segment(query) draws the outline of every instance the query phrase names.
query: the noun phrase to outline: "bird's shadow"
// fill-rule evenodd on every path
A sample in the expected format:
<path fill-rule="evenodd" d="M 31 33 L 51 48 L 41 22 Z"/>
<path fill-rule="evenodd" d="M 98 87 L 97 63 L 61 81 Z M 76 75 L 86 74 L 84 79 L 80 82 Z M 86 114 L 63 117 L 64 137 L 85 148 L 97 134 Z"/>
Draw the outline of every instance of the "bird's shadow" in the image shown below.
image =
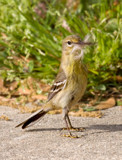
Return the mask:
<path fill-rule="evenodd" d="M 60 131 L 64 128 L 40 128 L 36 129 L 29 129 L 25 131 L 27 132 L 36 132 L 49 131 Z"/>
<path fill-rule="evenodd" d="M 92 125 L 87 128 L 89 130 L 99 130 L 107 132 L 117 132 L 122 131 L 122 124 L 113 124 L 115 125 L 111 124 L 105 125 L 99 124 L 101 125 L 96 124 L 98 125 Z"/>
<path fill-rule="evenodd" d="M 96 124 L 98 125 L 92 125 L 88 127 L 85 127 L 86 131 L 93 130 L 97 130 L 94 132 L 98 131 L 103 132 L 117 132 L 122 131 L 122 124 L 109 125 L 108 123 L 108 125 L 104 125 L 100 124 L 101 125 Z M 25 131 L 28 132 L 35 132 L 50 131 L 60 131 L 64 129 L 62 128 L 39 128 L 37 129 L 29 129 Z M 80 127 L 75 127 L 78 128 L 82 128 Z"/>

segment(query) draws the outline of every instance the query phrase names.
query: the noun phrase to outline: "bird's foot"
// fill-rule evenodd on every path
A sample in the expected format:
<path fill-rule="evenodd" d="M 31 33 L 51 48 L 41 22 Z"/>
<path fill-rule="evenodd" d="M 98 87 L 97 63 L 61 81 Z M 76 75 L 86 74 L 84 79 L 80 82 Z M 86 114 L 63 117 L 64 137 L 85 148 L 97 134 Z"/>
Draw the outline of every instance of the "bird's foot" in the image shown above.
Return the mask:
<path fill-rule="evenodd" d="M 85 130 L 85 128 L 77 128 L 72 127 L 68 128 L 64 128 L 61 130 L 67 130 L 68 132 L 68 134 L 66 134 L 60 135 L 64 137 L 75 138 L 81 138 L 81 136 L 78 136 L 71 133 L 71 131 L 81 132 Z"/>
<path fill-rule="evenodd" d="M 81 138 L 77 136 L 78 135 L 66 134 L 61 135 L 64 137 L 75 138 Z"/>
<path fill-rule="evenodd" d="M 71 130 L 74 131 L 81 132 L 85 131 L 85 128 L 82 128 L 78 127 L 80 128 L 71 127 L 70 131 Z"/>
<path fill-rule="evenodd" d="M 71 127 L 70 128 L 66 129 L 68 128 L 63 128 L 63 130 L 69 130 L 73 131 L 82 132 L 86 129 L 84 128 L 82 128 L 78 127 L 80 128 Z"/>

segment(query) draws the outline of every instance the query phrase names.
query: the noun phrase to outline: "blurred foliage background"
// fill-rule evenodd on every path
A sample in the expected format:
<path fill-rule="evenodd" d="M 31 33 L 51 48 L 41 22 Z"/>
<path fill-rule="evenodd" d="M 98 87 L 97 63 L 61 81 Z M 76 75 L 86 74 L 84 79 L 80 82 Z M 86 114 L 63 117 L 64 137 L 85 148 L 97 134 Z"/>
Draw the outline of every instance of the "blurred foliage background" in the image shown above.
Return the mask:
<path fill-rule="evenodd" d="M 121 76 L 122 76 L 121 68 L 122 48 L 120 47 L 122 44 L 122 18 L 119 16 L 122 15 L 121 4 L 119 0 L 75 0 L 77 1 L 69 0 L 8 0 L 0 0 L 0 75 L 4 80 L 5 83 L 9 83 L 15 81 L 19 81 L 27 78 L 31 76 L 37 79 L 42 80 L 47 83 L 51 83 L 58 71 L 59 63 L 60 65 L 61 49 L 62 39 L 69 35 L 74 34 L 78 34 L 83 40 L 87 34 L 90 38 L 90 41 L 97 43 L 94 46 L 86 48 L 85 51 L 87 53 L 84 60 L 87 65 L 89 69 L 89 77 L 88 90 L 91 94 L 94 91 L 105 91 L 111 87 L 115 87 L 121 89 L 120 83 L 122 80 Z"/>

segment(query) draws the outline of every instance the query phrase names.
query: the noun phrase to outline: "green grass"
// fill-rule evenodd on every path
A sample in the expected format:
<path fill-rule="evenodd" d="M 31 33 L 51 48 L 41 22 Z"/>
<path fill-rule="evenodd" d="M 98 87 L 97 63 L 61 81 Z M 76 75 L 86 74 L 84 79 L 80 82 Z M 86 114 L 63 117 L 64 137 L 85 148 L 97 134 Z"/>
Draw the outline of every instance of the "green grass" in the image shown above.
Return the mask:
<path fill-rule="evenodd" d="M 105 91 L 110 85 L 118 87 L 115 77 L 120 74 L 121 66 L 121 55 L 122 50 L 120 47 L 122 43 L 122 20 L 120 17 L 120 2 L 113 0 L 109 1 L 103 0 L 82 1 L 76 10 L 66 8 L 66 4 L 62 0 L 59 6 L 58 0 L 53 0 L 46 4 L 47 8 L 46 12 L 42 19 L 35 11 L 35 7 L 37 7 L 39 2 L 38 0 L 32 0 L 34 1 L 26 0 L 8 0 L 1 0 L 0 3 L 0 74 L 4 79 L 6 81 L 10 81 L 23 79 L 31 76 L 38 79 L 42 79 L 48 82 L 52 81 L 57 73 L 60 62 L 61 52 L 61 47 L 62 39 L 68 35 L 73 34 L 79 34 L 83 40 L 86 35 L 89 35 L 92 42 L 97 42 L 94 46 L 86 48 L 85 52 L 87 52 L 84 60 L 88 67 L 90 72 L 89 75 L 89 84 L 88 86 L 90 91 L 97 90 Z M 71 32 L 62 27 L 62 23 L 65 20 L 70 28 Z"/>

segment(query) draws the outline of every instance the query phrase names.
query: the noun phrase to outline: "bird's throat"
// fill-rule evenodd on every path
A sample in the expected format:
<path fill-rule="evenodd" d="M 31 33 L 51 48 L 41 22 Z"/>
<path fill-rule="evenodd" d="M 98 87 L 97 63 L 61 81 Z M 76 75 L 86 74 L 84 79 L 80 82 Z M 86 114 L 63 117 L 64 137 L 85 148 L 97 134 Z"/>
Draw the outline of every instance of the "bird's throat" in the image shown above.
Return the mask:
<path fill-rule="evenodd" d="M 67 58 L 66 59 L 66 55 L 64 60 L 63 58 L 62 65 L 61 63 L 63 70 L 64 70 L 67 77 L 72 76 L 73 74 L 73 76 L 77 75 L 82 74 L 87 76 L 87 70 L 85 66 L 81 60 L 82 59 L 77 60 L 73 59 L 75 57 L 71 57 L 71 56 Z"/>

